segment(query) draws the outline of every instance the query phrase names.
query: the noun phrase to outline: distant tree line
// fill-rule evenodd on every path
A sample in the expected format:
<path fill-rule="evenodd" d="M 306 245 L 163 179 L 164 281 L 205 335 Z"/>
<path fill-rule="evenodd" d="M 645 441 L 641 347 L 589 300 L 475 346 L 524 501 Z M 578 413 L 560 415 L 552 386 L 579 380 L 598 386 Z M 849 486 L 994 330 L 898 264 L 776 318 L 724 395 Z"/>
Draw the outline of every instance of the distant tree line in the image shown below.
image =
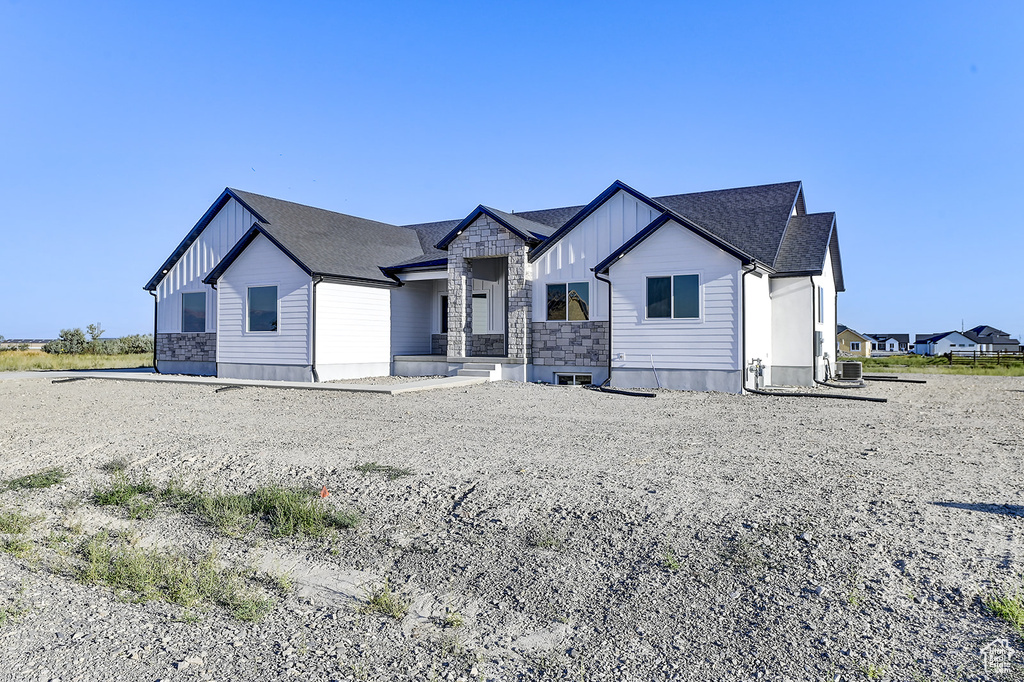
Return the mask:
<path fill-rule="evenodd" d="M 44 345 L 42 349 L 45 353 L 76 355 L 82 354 L 109 355 L 152 353 L 154 349 L 153 335 L 132 335 L 111 339 L 102 339 L 103 330 L 100 323 L 88 325 L 85 332 L 80 328 L 61 329 L 59 338 Z"/>

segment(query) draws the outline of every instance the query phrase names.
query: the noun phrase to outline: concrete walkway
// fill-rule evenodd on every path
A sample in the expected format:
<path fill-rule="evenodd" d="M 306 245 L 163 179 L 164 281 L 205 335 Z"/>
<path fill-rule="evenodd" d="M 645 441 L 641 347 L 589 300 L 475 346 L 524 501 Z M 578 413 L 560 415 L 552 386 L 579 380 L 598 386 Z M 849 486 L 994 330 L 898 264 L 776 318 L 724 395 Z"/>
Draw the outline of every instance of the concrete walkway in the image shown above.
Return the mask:
<path fill-rule="evenodd" d="M 486 382 L 487 378 L 458 376 L 416 380 L 412 378 L 408 383 L 388 384 L 351 384 L 247 380 L 179 375 L 163 375 L 144 369 L 120 370 L 105 370 L 34 371 L 28 372 L 0 372 L 0 380 L 35 379 L 94 379 L 159 383 L 199 384 L 218 386 L 257 387 L 325 391 L 360 392 L 392 395 L 437 389 L 463 387 Z"/>

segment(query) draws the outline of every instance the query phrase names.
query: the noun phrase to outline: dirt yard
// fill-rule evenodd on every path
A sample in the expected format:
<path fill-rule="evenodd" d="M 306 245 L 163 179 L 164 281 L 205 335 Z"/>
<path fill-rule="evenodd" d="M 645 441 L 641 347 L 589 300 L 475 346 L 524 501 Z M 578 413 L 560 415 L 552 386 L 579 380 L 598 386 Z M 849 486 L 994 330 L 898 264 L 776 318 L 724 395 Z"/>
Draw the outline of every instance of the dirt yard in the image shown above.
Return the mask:
<path fill-rule="evenodd" d="M 928 384 L 873 384 L 855 394 L 888 397 L 888 403 L 662 392 L 654 400 L 504 382 L 463 389 L 392 396 L 251 388 L 215 392 L 214 387 L 91 380 L 57 383 L 42 379 L 0 381 L 0 481 L 62 466 L 68 477 L 52 486 L 0 488 L 0 509 L 11 531 L 0 536 L 0 680 L 682 680 L 986 679 L 979 650 L 998 637 L 1023 650 L 1021 636 L 985 608 L 985 599 L 1023 589 L 1024 379 L 1000 377 L 926 376 Z M 254 512 L 213 522 L 213 500 L 236 502 L 269 485 L 330 491 L 325 501 L 308 493 L 309 510 L 359 512 L 359 524 L 295 536 L 275 531 L 273 514 Z M 216 588 L 186 581 L 181 571 L 212 555 L 204 570 Z M 151 573 L 160 562 L 178 566 L 173 594 Z M 99 505 L 117 483 L 131 501 Z M 1011 672 L 994 679 L 1020 679 L 1020 653 Z"/>

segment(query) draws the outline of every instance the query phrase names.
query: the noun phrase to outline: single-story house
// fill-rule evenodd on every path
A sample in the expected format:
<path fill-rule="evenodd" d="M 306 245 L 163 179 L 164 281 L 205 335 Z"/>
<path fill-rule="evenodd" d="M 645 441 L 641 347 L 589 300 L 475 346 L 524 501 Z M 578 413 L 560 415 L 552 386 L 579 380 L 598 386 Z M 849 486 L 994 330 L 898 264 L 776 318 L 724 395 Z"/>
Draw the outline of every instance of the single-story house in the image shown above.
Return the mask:
<path fill-rule="evenodd" d="M 651 198 L 617 180 L 587 204 L 515 213 L 479 205 L 461 219 L 400 226 L 314 208 L 235 189 L 225 189 L 144 287 L 155 297 L 156 371 L 240 378 L 322 381 L 391 374 L 413 376 L 462 373 L 565 384 L 609 381 L 613 386 L 742 392 L 754 358 L 764 365 L 764 384 L 812 386 L 834 354 L 837 295 L 844 287 L 835 213 L 806 213 L 803 184 L 794 182 Z"/>
<path fill-rule="evenodd" d="M 872 338 L 873 344 L 872 349 L 875 350 L 888 353 L 907 353 L 911 344 L 909 334 L 872 334 L 870 333 L 866 335 Z"/>
<path fill-rule="evenodd" d="M 866 357 L 871 357 L 872 349 L 872 340 L 870 336 L 861 334 L 855 330 L 844 325 L 837 325 L 838 332 L 837 337 L 838 353 L 843 356 Z"/>
<path fill-rule="evenodd" d="M 977 344 L 977 350 L 989 352 L 995 351 L 1016 353 L 1021 351 L 1021 344 L 1019 340 L 1010 337 L 1008 333 L 986 325 L 979 325 L 962 333 Z"/>
<path fill-rule="evenodd" d="M 953 331 L 934 334 L 920 334 L 916 336 L 914 354 L 931 356 L 942 355 L 951 352 L 955 353 L 962 352 L 974 352 L 978 350 L 977 343 L 960 332 Z"/>

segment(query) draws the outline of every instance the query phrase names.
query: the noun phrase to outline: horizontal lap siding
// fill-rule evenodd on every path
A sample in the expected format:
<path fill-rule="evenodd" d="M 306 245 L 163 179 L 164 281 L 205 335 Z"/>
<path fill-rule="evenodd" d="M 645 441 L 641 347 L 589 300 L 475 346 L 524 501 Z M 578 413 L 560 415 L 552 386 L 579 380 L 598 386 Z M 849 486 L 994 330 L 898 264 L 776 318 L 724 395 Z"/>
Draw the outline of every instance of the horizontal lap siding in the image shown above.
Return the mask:
<path fill-rule="evenodd" d="M 535 274 L 533 288 L 533 320 L 539 323 L 546 320 L 546 283 L 590 282 L 590 320 L 607 320 L 607 286 L 597 281 L 591 269 L 616 249 L 655 219 L 660 213 L 621 190 L 615 194 L 541 256 L 533 266 Z"/>
<path fill-rule="evenodd" d="M 323 282 L 317 285 L 317 320 L 316 361 L 317 365 L 391 362 L 391 289 L 330 283 Z M 429 351 L 429 335 L 424 331 L 424 348 Z"/>
<path fill-rule="evenodd" d="M 656 367 L 668 369 L 733 370 L 738 367 L 740 330 L 739 311 L 739 261 L 706 241 L 674 223 L 670 223 L 661 228 L 611 267 L 610 274 L 613 284 L 612 321 L 612 347 L 613 367 L 649 369 L 652 359 Z M 647 276 L 699 273 L 701 277 L 701 321 L 668 319 L 645 320 Z M 619 354 L 625 354 L 625 360 L 618 360 Z"/>
<path fill-rule="evenodd" d="M 396 355 L 405 354 L 414 355 L 431 353 L 431 326 L 434 310 L 434 293 L 435 287 L 433 281 L 409 282 L 404 286 L 391 291 L 391 353 Z"/>
<path fill-rule="evenodd" d="M 220 303 L 218 334 L 218 361 L 224 363 L 294 365 L 310 365 L 310 309 L 311 279 L 287 256 L 260 234 L 245 250 L 226 271 L 218 284 Z M 276 285 L 278 289 L 278 332 L 246 332 L 246 302 L 248 286 Z"/>
<path fill-rule="evenodd" d="M 206 331 L 213 332 L 217 330 L 216 305 L 216 295 L 212 288 L 201 282 L 253 224 L 255 218 L 234 199 L 230 199 L 203 230 L 199 236 L 157 286 L 158 308 L 158 331 L 162 333 L 181 332 L 181 292 L 207 292 L 206 321 Z"/>

